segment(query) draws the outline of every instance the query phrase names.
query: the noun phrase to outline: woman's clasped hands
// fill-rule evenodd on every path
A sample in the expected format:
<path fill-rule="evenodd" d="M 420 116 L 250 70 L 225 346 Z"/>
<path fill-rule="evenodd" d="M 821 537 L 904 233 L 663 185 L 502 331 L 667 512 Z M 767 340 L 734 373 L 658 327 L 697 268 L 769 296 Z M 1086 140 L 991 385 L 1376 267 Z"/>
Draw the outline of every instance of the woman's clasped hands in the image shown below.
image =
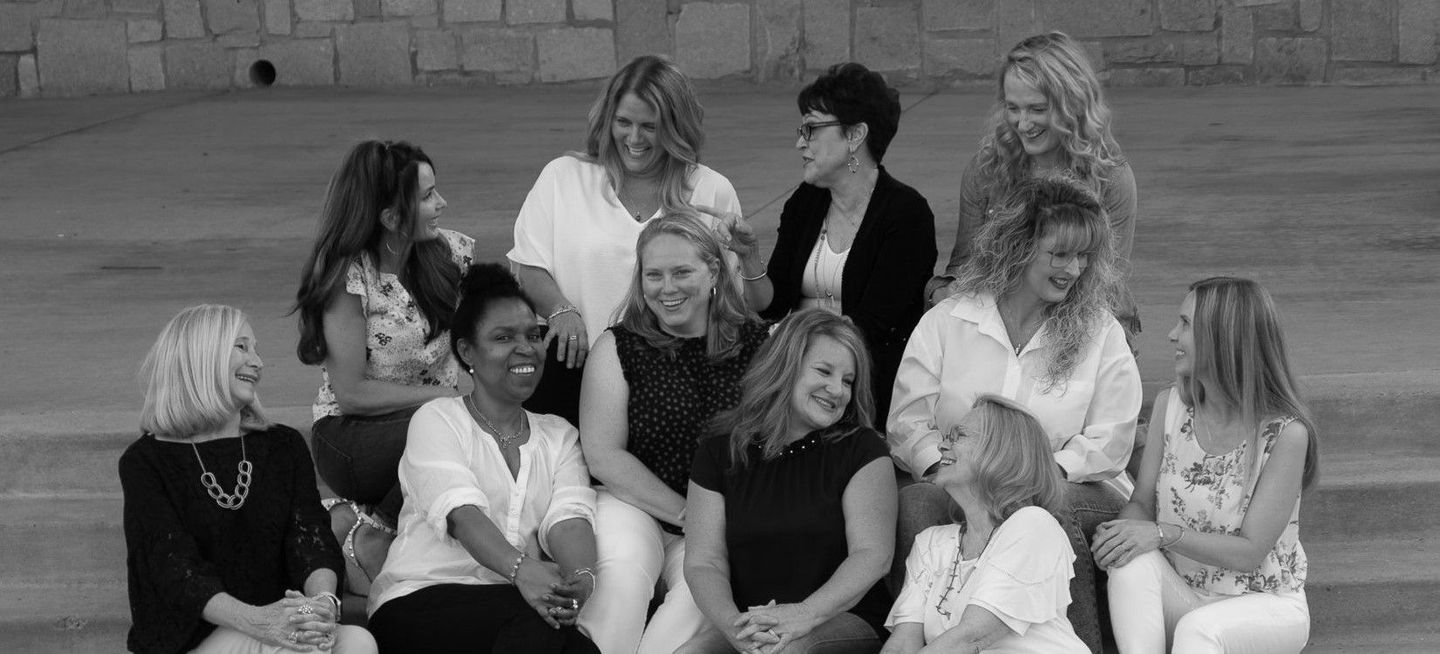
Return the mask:
<path fill-rule="evenodd" d="M 258 607 L 257 619 L 251 623 L 255 630 L 251 635 L 262 642 L 293 651 L 329 651 L 334 645 L 339 622 L 338 607 L 324 596 L 307 597 L 296 590 L 287 590 L 285 598 L 266 606 Z"/>
<path fill-rule="evenodd" d="M 740 614 L 735 621 L 731 633 L 726 634 L 732 644 L 741 651 L 759 654 L 780 654 L 792 642 L 807 635 L 827 619 L 818 615 L 803 603 L 778 604 L 773 600 L 766 605 L 750 607 L 749 611 Z"/>
<path fill-rule="evenodd" d="M 526 558 L 517 572 L 515 583 L 522 596 L 552 628 L 574 625 L 581 609 L 594 591 L 594 578 L 591 572 L 578 570 L 562 577 L 558 564 L 550 562 L 541 562 Z"/>

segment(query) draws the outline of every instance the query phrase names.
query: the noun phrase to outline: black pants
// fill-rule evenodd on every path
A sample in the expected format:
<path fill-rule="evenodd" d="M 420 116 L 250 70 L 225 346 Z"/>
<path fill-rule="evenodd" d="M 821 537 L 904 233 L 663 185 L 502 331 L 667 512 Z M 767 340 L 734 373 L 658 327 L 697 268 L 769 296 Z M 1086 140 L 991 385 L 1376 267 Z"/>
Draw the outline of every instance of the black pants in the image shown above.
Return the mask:
<path fill-rule="evenodd" d="M 500 584 L 475 585 L 446 584 L 429 587 L 384 603 L 370 618 L 368 627 L 378 643 L 381 654 L 423 653 L 428 654 L 599 654 L 599 650 L 586 636 L 574 627 L 551 628 L 524 600 L 515 586 Z"/>
<path fill-rule="evenodd" d="M 564 418 L 572 424 L 578 427 L 579 405 L 584 368 L 567 368 L 567 364 L 557 359 L 556 348 L 561 342 L 558 338 L 548 350 L 543 375 L 534 393 L 523 405 L 526 410 L 539 414 L 553 414 Z"/>
<path fill-rule="evenodd" d="M 318 473 L 328 487 L 341 497 L 374 507 L 374 514 L 389 526 L 395 526 L 403 501 L 398 481 L 398 464 L 403 454 L 411 417 L 419 406 L 377 416 L 333 416 L 321 418 L 312 425 L 312 449 Z"/>

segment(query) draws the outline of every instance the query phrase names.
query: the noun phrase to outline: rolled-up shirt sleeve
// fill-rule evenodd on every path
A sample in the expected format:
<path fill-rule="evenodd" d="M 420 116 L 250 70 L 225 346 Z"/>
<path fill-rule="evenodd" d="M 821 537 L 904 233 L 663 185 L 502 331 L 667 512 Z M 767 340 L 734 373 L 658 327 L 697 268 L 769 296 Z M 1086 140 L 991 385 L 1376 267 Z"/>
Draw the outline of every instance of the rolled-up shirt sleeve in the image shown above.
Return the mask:
<path fill-rule="evenodd" d="M 1067 480 L 1074 482 L 1102 481 L 1119 475 L 1125 468 L 1133 450 L 1136 424 L 1142 401 L 1142 384 L 1136 363 L 1119 324 L 1112 320 L 1102 336 L 1102 345 L 1093 396 L 1087 409 L 1083 430 L 1067 440 L 1054 456 L 1057 463 L 1065 470 Z"/>
<path fill-rule="evenodd" d="M 593 526 L 596 507 L 596 494 L 589 482 L 590 478 L 579 443 L 578 430 L 567 425 L 567 431 L 562 439 L 553 471 L 553 482 L 551 499 L 538 528 L 538 539 L 549 554 L 549 533 L 554 527 L 564 521 L 577 518 L 587 521 Z"/>
<path fill-rule="evenodd" d="M 925 313 L 913 331 L 898 367 L 894 384 L 886 438 L 892 458 L 898 466 L 918 477 L 931 465 L 940 460 L 939 446 L 940 433 L 936 423 L 935 414 L 941 391 L 941 367 L 943 358 L 943 342 L 940 333 L 944 326 L 944 317 L 954 305 L 948 301 Z"/>
<path fill-rule="evenodd" d="M 399 475 L 406 502 L 413 503 L 440 539 L 448 539 L 448 515 L 461 506 L 475 506 L 490 517 L 490 501 L 480 487 L 474 471 L 464 463 L 470 458 L 462 426 L 452 422 L 432 403 L 421 407 L 410 420 L 405 451 L 399 466 Z"/>

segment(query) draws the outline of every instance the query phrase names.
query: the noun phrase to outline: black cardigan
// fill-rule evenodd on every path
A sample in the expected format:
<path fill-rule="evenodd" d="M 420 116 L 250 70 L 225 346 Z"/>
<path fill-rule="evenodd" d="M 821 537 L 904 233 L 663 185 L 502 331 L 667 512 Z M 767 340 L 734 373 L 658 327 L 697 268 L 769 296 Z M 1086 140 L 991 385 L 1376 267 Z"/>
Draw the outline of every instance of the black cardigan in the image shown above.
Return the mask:
<path fill-rule="evenodd" d="M 842 314 L 850 317 L 862 331 L 874 363 L 872 381 L 877 413 L 875 426 L 883 433 L 896 370 L 909 336 L 924 311 L 924 286 L 932 275 L 937 254 L 933 212 L 922 194 L 891 177 L 882 166 L 864 216 L 841 274 Z M 767 269 L 774 290 L 773 299 L 761 316 L 778 321 L 798 306 L 801 296 L 801 280 L 832 200 L 829 191 L 803 182 L 786 202 L 781 214 L 777 242 Z"/>

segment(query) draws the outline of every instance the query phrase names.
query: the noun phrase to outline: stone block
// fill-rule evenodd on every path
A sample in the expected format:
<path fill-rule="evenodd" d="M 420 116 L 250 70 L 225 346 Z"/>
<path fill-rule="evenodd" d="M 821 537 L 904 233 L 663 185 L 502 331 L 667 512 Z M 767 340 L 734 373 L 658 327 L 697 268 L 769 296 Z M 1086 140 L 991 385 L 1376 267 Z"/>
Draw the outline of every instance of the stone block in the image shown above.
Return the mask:
<path fill-rule="evenodd" d="M 255 88 L 256 84 L 250 77 L 250 67 L 258 60 L 256 48 L 232 50 L 234 61 L 231 83 L 232 88 Z"/>
<path fill-rule="evenodd" d="M 731 74 L 748 72 L 750 68 L 750 7 L 742 4 L 724 4 L 692 3 L 683 6 L 675 27 L 675 57 L 677 66 L 690 77 L 698 79 L 712 79 Z"/>
<path fill-rule="evenodd" d="M 1256 43 L 1254 68 L 1257 82 L 1263 84 L 1306 84 L 1324 82 L 1327 61 L 1325 41 L 1315 38 L 1261 38 Z"/>
<path fill-rule="evenodd" d="M 35 55 L 31 54 L 20 55 L 16 72 L 19 94 L 20 98 L 30 98 L 37 97 L 40 93 L 40 87 L 38 71 Z"/>
<path fill-rule="evenodd" d="M 330 23 L 312 22 L 301 22 L 294 25 L 293 36 L 297 38 L 304 39 L 331 38 L 334 33 L 334 24 Z"/>
<path fill-rule="evenodd" d="M 1102 2 L 1077 2 L 1073 0 L 1039 0 L 1039 15 L 1043 24 L 1049 26 L 1064 26 L 1065 31 L 1073 37 L 1143 36 L 1151 34 L 1154 29 L 1153 9 L 1151 0 L 1109 0 Z"/>
<path fill-rule="evenodd" d="M 228 34 L 238 32 L 255 33 L 259 28 L 258 6 L 256 0 L 203 0 L 205 12 L 210 32 L 216 35 Z"/>
<path fill-rule="evenodd" d="M 19 91 L 17 77 L 17 69 L 19 56 L 15 55 L 0 55 L 0 98 L 8 98 L 17 96 Z"/>
<path fill-rule="evenodd" d="M 1103 44 L 1098 41 L 1081 41 L 1077 43 L 1081 48 L 1094 71 L 1100 71 L 1104 69 L 1107 64 L 1104 55 L 1104 51 Z M 1004 55 L 1002 53 L 997 53 L 997 58 Z"/>
<path fill-rule="evenodd" d="M 301 21 L 349 21 L 354 19 L 355 13 L 351 0 L 294 0 L 294 8 L 296 17 Z"/>
<path fill-rule="evenodd" d="M 334 57 L 334 45 L 330 39 L 296 39 L 264 44 L 256 55 L 261 59 L 268 61 L 275 67 L 276 75 L 275 84 L 281 86 L 329 86 L 335 84 Z"/>
<path fill-rule="evenodd" d="M 0 4 L 0 51 L 19 52 L 32 50 L 35 42 L 33 25 L 34 21 L 33 6 L 26 4 Z"/>
<path fill-rule="evenodd" d="M 461 52 L 461 66 L 463 70 L 495 73 L 516 72 L 528 75 L 534 71 L 535 41 L 533 34 L 498 28 L 471 28 L 460 32 Z"/>
<path fill-rule="evenodd" d="M 1352 61 L 1389 61 L 1393 59 L 1395 43 L 1393 25 L 1394 17 L 1389 4 L 1384 0 L 1331 0 L 1330 9 L 1331 58 L 1335 60 Z"/>
<path fill-rule="evenodd" d="M 1299 0 L 1299 6 L 1298 10 L 1299 16 L 1300 30 L 1307 32 L 1312 32 L 1320 29 L 1324 13 L 1324 0 Z M 1427 2 L 1430 0 L 1418 0 L 1421 2 Z"/>
<path fill-rule="evenodd" d="M 1244 85 L 1249 83 L 1249 75 L 1245 66 L 1231 66 L 1222 65 L 1193 68 L 1187 72 L 1187 84 L 1194 86 L 1235 85 Z"/>
<path fill-rule="evenodd" d="M 416 64 L 418 70 L 427 72 L 455 70 L 459 69 L 459 52 L 454 34 L 448 31 L 434 30 L 419 30 L 415 33 L 416 45 Z"/>
<path fill-rule="evenodd" d="M 505 3 L 505 19 L 507 24 L 516 25 L 523 24 L 564 22 L 566 18 L 566 0 L 525 0 L 521 1 L 511 0 Z"/>
<path fill-rule="evenodd" d="M 1373 86 L 1418 84 L 1424 82 L 1423 69 L 1406 67 L 1362 66 L 1355 67 L 1338 67 L 1333 70 L 1330 82 L 1334 84 L 1340 84 L 1356 86 Z"/>
<path fill-rule="evenodd" d="M 165 33 L 168 38 L 175 39 L 201 38 L 206 36 L 199 0 L 163 0 L 164 18 L 166 25 Z"/>
<path fill-rule="evenodd" d="M 918 17 L 914 6 L 892 6 L 862 7 L 856 9 L 856 59 L 871 69 L 879 71 L 896 71 L 916 69 L 920 68 L 920 51 Z"/>
<path fill-rule="evenodd" d="M 1260 6 L 1253 9 L 1255 25 L 1258 30 L 1265 31 L 1277 31 L 1292 32 L 1298 28 L 1298 15 L 1297 6 L 1290 2 Z"/>
<path fill-rule="evenodd" d="M 413 81 L 410 57 L 410 28 L 406 22 L 339 24 L 335 29 L 339 68 L 339 83 L 348 86 L 397 86 L 410 85 Z"/>
<path fill-rule="evenodd" d="M 439 18 L 438 14 L 429 14 L 431 15 L 417 16 L 410 17 L 409 22 L 412 27 L 418 29 L 437 29 L 439 25 Z"/>
<path fill-rule="evenodd" d="M 806 69 L 821 69 L 851 60 L 851 43 L 852 35 L 850 15 L 850 4 L 848 0 L 802 0 L 804 28 L 803 51 Z"/>
<path fill-rule="evenodd" d="M 362 19 L 369 18 L 380 18 L 382 15 L 381 0 L 353 0 L 352 5 L 355 16 Z"/>
<path fill-rule="evenodd" d="M 205 42 L 169 43 L 165 49 L 165 78 L 168 88 L 177 89 L 224 89 L 230 86 L 233 67 L 233 55 L 217 43 Z"/>
<path fill-rule="evenodd" d="M 112 9 L 116 12 L 125 13 L 132 13 L 155 14 L 161 10 L 162 5 L 161 0 L 111 0 Z"/>
<path fill-rule="evenodd" d="M 576 21 L 614 21 L 614 9 L 611 0 L 571 0 L 571 9 Z"/>
<path fill-rule="evenodd" d="M 420 16 L 435 15 L 438 11 L 437 0 L 381 0 L 381 12 L 383 16 Z"/>
<path fill-rule="evenodd" d="M 41 19 L 36 35 L 36 58 L 39 64 L 40 86 L 46 96 L 70 96 L 100 93 L 125 93 L 129 87 L 129 76 L 126 55 L 127 47 L 126 26 L 124 20 L 93 20 Z"/>
<path fill-rule="evenodd" d="M 1150 87 L 1181 86 L 1185 84 L 1186 79 L 1184 69 L 1177 67 L 1143 67 L 1141 68 L 1112 68 L 1109 72 L 1109 85 L 1113 87 Z"/>
<path fill-rule="evenodd" d="M 945 38 L 927 35 L 924 40 L 924 72 L 926 76 L 941 76 L 958 75 L 966 77 L 993 77 L 999 64 L 995 41 L 990 39 Z"/>
<path fill-rule="evenodd" d="M 446 23 L 474 22 L 488 22 L 499 21 L 502 16 L 502 7 L 501 0 L 443 0 L 443 15 Z"/>
<path fill-rule="evenodd" d="M 926 31 L 962 30 L 979 30 L 988 29 L 992 26 L 996 0 L 923 0 L 922 7 L 923 24 Z"/>
<path fill-rule="evenodd" d="M 63 16 L 71 18 L 105 18 L 108 12 L 105 0 L 64 0 Z"/>
<path fill-rule="evenodd" d="M 1251 63 L 1254 56 L 1254 31 L 1253 16 L 1249 10 L 1242 8 L 1225 8 L 1221 15 L 1221 62 L 1226 63 Z"/>
<path fill-rule="evenodd" d="M 1112 63 L 1128 64 L 1169 63 L 1179 61 L 1178 47 L 1174 41 L 1158 37 L 1151 37 L 1140 39 L 1123 39 L 1108 41 L 1103 45 L 1105 61 Z"/>
<path fill-rule="evenodd" d="M 1437 62 L 1437 36 L 1440 36 L 1440 3 L 1433 0 L 1400 0 L 1398 8 L 1398 17 L 1399 63 L 1432 64 Z"/>
<path fill-rule="evenodd" d="M 1217 0 L 1159 0 L 1160 28 L 1169 31 L 1209 31 L 1214 29 L 1218 13 Z"/>
<path fill-rule="evenodd" d="M 163 37 L 163 24 L 157 19 L 130 19 L 126 21 L 127 27 L 127 38 L 129 43 L 146 43 L 160 41 Z"/>
<path fill-rule="evenodd" d="M 675 51 L 670 27 L 667 0 L 615 0 L 615 19 L 617 62 L 626 63 L 637 56 L 645 54 L 671 54 Z"/>
<path fill-rule="evenodd" d="M 264 0 L 264 9 L 265 29 L 268 34 L 281 35 L 287 35 L 291 33 L 291 10 L 289 0 Z"/>
<path fill-rule="evenodd" d="M 1248 7 L 1270 5 L 1290 1 L 1288 0 L 1232 0 L 1232 5 L 1239 7 Z"/>
<path fill-rule="evenodd" d="M 538 59 L 538 77 L 540 82 L 554 82 L 606 78 L 616 71 L 616 62 L 613 31 L 607 28 L 567 28 L 542 31 L 536 35 Z M 742 33 L 748 35 L 748 23 Z M 746 53 L 746 66 L 748 70 L 748 47 Z"/>
<path fill-rule="evenodd" d="M 165 89 L 165 80 L 162 45 L 133 47 L 128 51 L 129 85 L 131 92 L 161 91 Z"/>
<path fill-rule="evenodd" d="M 757 0 L 755 7 L 758 18 L 755 25 L 754 38 L 758 78 L 762 81 L 779 78 L 788 79 L 799 79 L 804 71 L 801 6 L 801 0 Z"/>
<path fill-rule="evenodd" d="M 1001 54 L 1006 53 L 1022 40 L 1043 30 L 1034 0 L 1005 0 L 997 5 L 995 16 L 995 30 L 997 37 L 997 49 Z"/>
<path fill-rule="evenodd" d="M 1217 38 L 1214 33 L 1207 34 L 1187 35 L 1181 41 L 1181 63 L 1188 66 L 1207 66 L 1219 63 L 1219 47 Z"/>
<path fill-rule="evenodd" d="M 215 39 L 215 42 L 225 48 L 230 49 L 248 48 L 252 49 L 258 47 L 260 40 L 258 33 L 250 32 L 252 33 L 233 33 L 220 36 Z"/>

